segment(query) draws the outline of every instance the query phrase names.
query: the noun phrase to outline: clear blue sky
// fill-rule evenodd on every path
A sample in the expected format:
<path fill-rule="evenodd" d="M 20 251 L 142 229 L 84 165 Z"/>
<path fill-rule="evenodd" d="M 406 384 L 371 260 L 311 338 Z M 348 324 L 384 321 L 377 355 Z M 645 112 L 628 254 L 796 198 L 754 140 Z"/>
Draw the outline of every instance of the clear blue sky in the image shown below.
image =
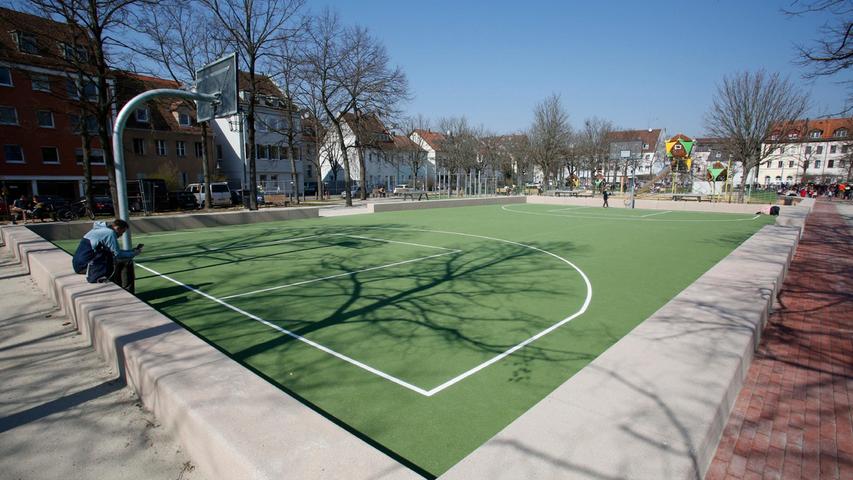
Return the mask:
<path fill-rule="evenodd" d="M 689 1 L 497 1 L 439 0 L 413 3 L 385 0 L 309 0 L 309 7 L 315 12 L 327 5 L 339 12 L 343 21 L 365 26 L 386 44 L 393 61 L 406 71 L 414 98 L 405 108 L 411 114 L 421 113 L 434 121 L 443 116 L 464 116 L 500 134 L 525 129 L 531 121 L 533 105 L 552 93 L 560 94 L 573 126 L 578 127 L 586 117 L 602 116 L 622 128 L 664 127 L 670 132 L 699 136 L 704 132 L 703 116 L 710 104 L 716 84 L 724 75 L 747 69 L 760 69 L 787 74 L 812 96 L 812 117 L 841 110 L 847 90 L 835 82 L 851 79 L 852 71 L 831 80 L 803 81 L 801 67 L 793 64 L 795 44 L 812 40 L 827 16 L 789 17 L 780 12 L 791 1 L 775 0 L 740 1 L 730 0 Z"/>

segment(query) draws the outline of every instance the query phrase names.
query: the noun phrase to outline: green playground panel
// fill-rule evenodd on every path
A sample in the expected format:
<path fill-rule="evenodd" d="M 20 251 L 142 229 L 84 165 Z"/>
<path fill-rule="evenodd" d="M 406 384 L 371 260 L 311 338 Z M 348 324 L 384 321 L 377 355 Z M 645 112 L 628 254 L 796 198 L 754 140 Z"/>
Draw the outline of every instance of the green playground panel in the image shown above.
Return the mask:
<path fill-rule="evenodd" d="M 439 476 L 576 373 L 773 218 L 746 215 L 591 208 L 556 211 L 560 206 L 520 204 L 401 212 L 281 222 L 137 236 L 147 247 L 139 263 L 188 286 L 220 298 L 235 307 L 384 374 L 428 391 L 469 371 L 581 309 L 588 292 L 581 274 L 560 258 L 575 264 L 589 279 L 593 293 L 587 311 L 526 346 L 429 396 L 420 393 L 290 336 L 140 268 L 137 272 L 137 295 L 219 349 L 426 476 Z M 76 240 L 63 243 L 73 249 Z"/>

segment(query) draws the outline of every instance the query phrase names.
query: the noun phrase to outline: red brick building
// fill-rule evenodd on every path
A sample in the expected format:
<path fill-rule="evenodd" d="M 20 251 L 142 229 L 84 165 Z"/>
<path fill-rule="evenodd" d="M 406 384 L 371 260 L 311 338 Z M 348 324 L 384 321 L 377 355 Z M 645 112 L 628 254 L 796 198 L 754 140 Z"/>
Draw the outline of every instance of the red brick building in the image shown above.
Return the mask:
<path fill-rule="evenodd" d="M 81 35 L 66 24 L 11 10 L 0 8 L 0 147 L 0 186 L 4 186 L 10 197 L 25 194 L 54 194 L 69 198 L 77 198 L 83 193 L 82 139 L 79 133 L 81 118 L 85 118 L 79 97 L 94 97 L 94 85 L 82 85 L 63 59 L 70 55 L 85 55 L 85 50 L 75 46 Z M 103 164 L 103 154 L 97 138 L 92 138 L 92 174 L 96 190 L 105 191 L 107 177 Z M 94 137 L 98 136 L 90 121 L 88 127 Z"/>

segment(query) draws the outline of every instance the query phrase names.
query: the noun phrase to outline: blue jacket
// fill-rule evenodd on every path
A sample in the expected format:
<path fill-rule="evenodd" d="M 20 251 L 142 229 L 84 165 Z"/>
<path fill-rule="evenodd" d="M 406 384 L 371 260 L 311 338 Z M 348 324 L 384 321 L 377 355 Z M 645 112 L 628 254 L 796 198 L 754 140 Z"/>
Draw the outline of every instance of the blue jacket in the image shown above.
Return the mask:
<path fill-rule="evenodd" d="M 81 274 L 86 273 L 89 281 L 93 283 L 103 277 L 110 277 L 114 260 L 132 258 L 136 253 L 132 250 L 122 250 L 118 248 L 117 236 L 114 230 L 108 227 L 106 223 L 102 221 L 94 222 L 93 229 L 86 233 L 79 243 L 72 260 L 72 265 L 75 272 Z"/>

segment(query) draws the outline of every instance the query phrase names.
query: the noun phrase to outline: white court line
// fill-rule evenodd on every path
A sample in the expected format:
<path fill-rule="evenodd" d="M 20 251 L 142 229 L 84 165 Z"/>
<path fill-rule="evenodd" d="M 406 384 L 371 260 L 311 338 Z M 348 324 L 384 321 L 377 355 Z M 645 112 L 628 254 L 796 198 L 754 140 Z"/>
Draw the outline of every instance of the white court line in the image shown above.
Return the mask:
<path fill-rule="evenodd" d="M 141 264 L 135 264 L 146 270 L 186 289 L 202 296 L 232 310 L 311 346 L 381 377 L 409 389 L 426 396 L 430 394 L 425 390 L 388 374 L 317 343 L 241 309 L 230 304 L 222 300 L 197 289 L 187 285 Z"/>
<path fill-rule="evenodd" d="M 543 216 L 548 216 L 564 218 L 579 218 L 609 220 L 630 220 L 654 222 L 729 222 L 750 221 L 758 218 L 762 215 L 756 215 L 750 218 L 722 219 L 670 219 L 652 218 L 646 219 L 639 216 L 628 216 L 594 215 L 578 214 L 574 215 L 570 214 L 557 214 L 541 212 L 524 211 L 507 208 L 512 205 L 502 205 L 501 209 L 508 212 L 519 214 Z M 712 212 L 688 211 L 691 213 L 706 213 L 736 215 L 744 215 L 744 214 L 721 212 Z"/>
<path fill-rule="evenodd" d="M 314 279 L 266 288 L 238 294 L 221 297 L 223 300 L 251 295 L 281 289 L 318 282 L 346 276 L 350 276 L 359 273 L 411 263 L 424 260 L 461 252 L 461 250 L 453 250 L 443 253 L 392 263 L 358 270 Z"/>
<path fill-rule="evenodd" d="M 583 314 L 587 310 L 592 298 L 592 287 L 588 277 L 581 269 L 568 260 L 558 255 L 536 247 L 504 239 L 479 235 L 447 231 L 407 228 L 396 228 L 390 227 L 383 229 L 449 234 L 496 241 L 515 245 L 534 250 L 556 258 L 570 266 L 580 274 L 586 286 L 587 292 L 584 302 L 580 309 L 576 312 L 548 328 L 481 364 L 472 368 L 432 389 L 426 390 L 392 376 L 388 374 L 307 339 L 263 319 L 231 305 L 221 299 L 212 296 L 144 266 L 137 264 L 150 272 L 252 319 L 306 343 L 347 362 L 422 395 L 430 397 L 489 366 L 495 363 Z M 442 255 L 456 252 L 449 252 Z"/>
<path fill-rule="evenodd" d="M 224 250 L 229 250 L 241 248 L 246 248 L 246 249 L 258 247 L 269 246 L 293 242 L 320 237 L 343 236 L 346 234 L 336 233 L 331 234 L 315 235 L 308 236 L 250 244 L 239 244 L 209 249 L 205 248 L 201 251 L 195 251 L 167 254 L 151 257 L 143 257 L 143 261 L 152 261 L 170 258 L 175 258 L 204 253 L 211 253 Z"/>
<path fill-rule="evenodd" d="M 649 214 L 644 215 L 640 215 L 640 218 L 644 218 L 653 216 L 658 215 L 667 214 L 665 213 L 670 213 L 673 211 L 664 211 L 662 212 L 657 212 Z"/>
<path fill-rule="evenodd" d="M 573 206 L 564 208 L 557 209 L 547 210 L 547 212 L 557 212 L 575 210 L 587 208 L 591 208 L 592 207 L 581 205 L 577 206 Z"/>

